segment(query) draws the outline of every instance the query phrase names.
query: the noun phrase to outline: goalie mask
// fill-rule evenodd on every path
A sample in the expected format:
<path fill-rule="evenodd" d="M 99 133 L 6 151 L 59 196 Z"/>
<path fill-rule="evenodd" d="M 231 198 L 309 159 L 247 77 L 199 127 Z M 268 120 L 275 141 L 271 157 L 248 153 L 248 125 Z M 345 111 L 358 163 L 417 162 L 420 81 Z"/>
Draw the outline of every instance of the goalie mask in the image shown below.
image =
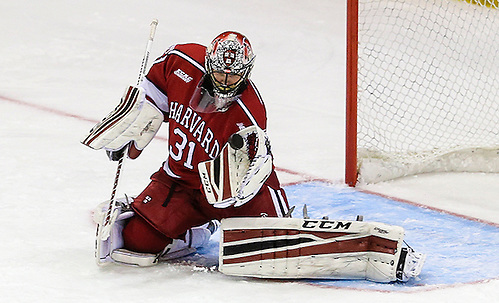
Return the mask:
<path fill-rule="evenodd" d="M 230 105 L 244 90 L 254 64 L 255 55 L 253 53 L 251 45 L 247 38 L 243 35 L 236 32 L 229 31 L 221 34 L 214 39 L 206 51 L 205 62 L 206 74 L 199 84 L 198 87 L 191 100 L 191 106 L 195 109 L 202 112 L 225 111 Z"/>

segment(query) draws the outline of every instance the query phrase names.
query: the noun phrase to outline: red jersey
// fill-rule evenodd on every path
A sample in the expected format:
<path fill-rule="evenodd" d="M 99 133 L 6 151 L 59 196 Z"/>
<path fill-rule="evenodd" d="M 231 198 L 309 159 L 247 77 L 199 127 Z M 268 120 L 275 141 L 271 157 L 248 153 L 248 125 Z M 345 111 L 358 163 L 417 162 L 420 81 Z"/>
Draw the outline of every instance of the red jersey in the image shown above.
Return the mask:
<path fill-rule="evenodd" d="M 245 127 L 256 125 L 262 129 L 266 130 L 266 110 L 261 98 L 254 84 L 249 80 L 246 88 L 225 112 L 204 113 L 195 111 L 189 104 L 193 94 L 206 72 L 204 66 L 206 47 L 198 44 L 183 44 L 172 47 L 154 62 L 141 86 L 146 90 L 146 98 L 155 104 L 165 114 L 165 118 L 169 123 L 169 155 L 163 166 L 167 174 L 188 188 L 200 189 L 201 185 L 198 170 L 198 163 L 215 158 L 226 143 L 231 135 Z"/>

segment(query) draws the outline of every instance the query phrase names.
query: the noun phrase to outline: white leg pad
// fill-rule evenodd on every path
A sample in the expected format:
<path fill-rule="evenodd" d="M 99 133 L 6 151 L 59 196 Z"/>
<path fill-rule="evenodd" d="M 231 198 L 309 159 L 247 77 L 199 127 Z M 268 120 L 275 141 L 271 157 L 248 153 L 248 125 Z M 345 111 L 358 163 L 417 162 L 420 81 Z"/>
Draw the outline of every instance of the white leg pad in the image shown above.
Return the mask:
<path fill-rule="evenodd" d="M 117 263 L 134 266 L 145 267 L 156 265 L 158 261 L 158 254 L 142 253 L 135 252 L 122 248 L 118 249 L 112 250 L 111 256 L 112 260 Z"/>
<path fill-rule="evenodd" d="M 122 248 L 124 244 L 122 235 L 122 231 L 127 219 L 131 218 L 135 213 L 129 209 L 124 209 L 119 205 L 117 219 L 111 227 L 110 236 L 105 240 L 103 240 L 98 237 L 99 233 L 97 233 L 95 245 L 95 258 L 98 265 L 105 265 L 114 262 L 110 254 L 116 249 Z M 94 222 L 98 224 L 98 229 L 101 227 L 105 219 L 107 212 L 108 200 L 98 205 L 95 209 L 93 218 Z M 127 199 L 123 198 L 116 201 L 120 204 L 128 204 Z"/>
<path fill-rule="evenodd" d="M 286 279 L 308 278 L 329 279 L 364 279 L 379 282 L 404 281 L 397 278 L 397 273 L 406 271 L 405 266 L 410 258 L 401 259 L 404 231 L 402 227 L 373 222 L 318 220 L 291 218 L 231 218 L 222 220 L 222 238 L 220 243 L 219 270 L 228 275 Z M 420 262 L 409 275 L 414 276 L 419 273 L 422 263 Z"/>

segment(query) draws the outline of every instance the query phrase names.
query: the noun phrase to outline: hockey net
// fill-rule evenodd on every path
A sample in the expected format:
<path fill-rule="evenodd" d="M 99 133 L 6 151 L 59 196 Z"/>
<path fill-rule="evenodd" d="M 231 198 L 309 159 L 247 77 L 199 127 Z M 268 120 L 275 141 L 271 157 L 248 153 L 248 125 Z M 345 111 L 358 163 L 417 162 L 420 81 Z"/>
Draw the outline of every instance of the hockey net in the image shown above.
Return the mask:
<path fill-rule="evenodd" d="M 419 173 L 453 171 L 488 172 L 499 172 L 499 13 L 498 0 L 348 0 L 347 83 L 347 141 L 346 182 L 353 186 L 356 182 L 373 183 Z"/>

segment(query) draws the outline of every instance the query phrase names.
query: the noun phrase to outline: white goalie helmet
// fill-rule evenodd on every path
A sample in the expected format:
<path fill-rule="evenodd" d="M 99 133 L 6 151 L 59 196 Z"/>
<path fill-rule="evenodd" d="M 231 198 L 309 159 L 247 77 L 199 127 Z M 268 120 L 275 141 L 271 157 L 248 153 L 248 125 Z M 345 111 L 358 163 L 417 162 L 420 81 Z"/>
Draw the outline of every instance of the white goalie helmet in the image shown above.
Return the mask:
<path fill-rule="evenodd" d="M 255 57 L 249 40 L 242 34 L 232 31 L 227 31 L 217 36 L 207 48 L 206 52 L 205 61 L 206 75 L 199 85 L 197 94 L 194 95 L 191 104 L 195 109 L 203 111 L 224 111 L 244 90 L 254 64 Z"/>
<path fill-rule="evenodd" d="M 215 38 L 207 49 L 205 63 L 207 72 L 214 84 L 215 92 L 223 96 L 230 97 L 237 93 L 238 89 L 245 81 L 249 77 L 254 64 L 255 57 L 250 42 L 243 34 L 231 31 L 220 34 Z"/>

